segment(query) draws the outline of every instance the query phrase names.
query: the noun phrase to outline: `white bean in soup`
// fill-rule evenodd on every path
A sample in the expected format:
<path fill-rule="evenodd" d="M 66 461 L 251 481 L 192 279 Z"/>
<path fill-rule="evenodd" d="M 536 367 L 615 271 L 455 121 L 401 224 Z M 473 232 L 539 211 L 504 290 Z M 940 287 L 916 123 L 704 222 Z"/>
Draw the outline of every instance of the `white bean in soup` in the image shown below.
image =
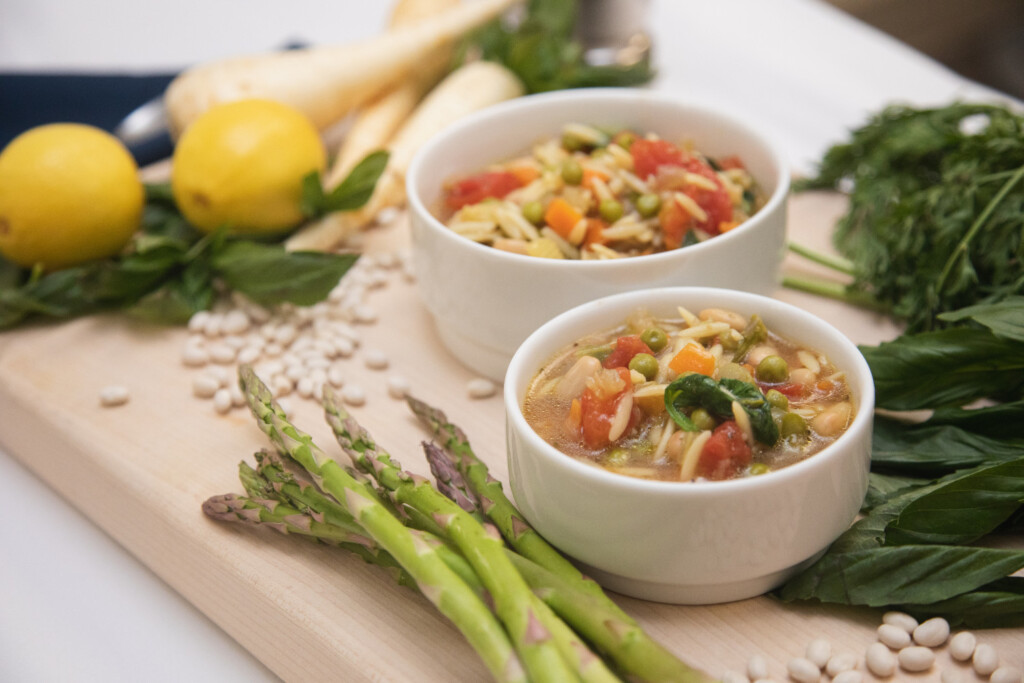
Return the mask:
<path fill-rule="evenodd" d="M 644 310 L 635 311 L 620 327 L 583 337 L 554 356 L 529 383 L 522 411 L 529 425 L 550 444 L 567 455 L 623 475 L 662 481 L 726 480 L 764 474 L 810 457 L 836 440 L 853 421 L 855 403 L 845 377 L 824 355 L 769 330 L 760 317 L 717 308 L 694 313 L 680 306 L 678 318 L 656 318 Z"/>
<path fill-rule="evenodd" d="M 628 129 L 609 131 L 578 123 L 565 125 L 561 136 L 535 144 L 529 154 L 495 164 L 471 175 L 453 179 L 446 184 L 438 215 L 450 229 L 468 239 L 513 253 L 557 259 L 598 260 L 658 253 L 702 242 L 736 228 L 762 207 L 766 199 L 739 156 L 709 158 L 687 142 L 677 144 L 650 133 L 643 135 Z"/>

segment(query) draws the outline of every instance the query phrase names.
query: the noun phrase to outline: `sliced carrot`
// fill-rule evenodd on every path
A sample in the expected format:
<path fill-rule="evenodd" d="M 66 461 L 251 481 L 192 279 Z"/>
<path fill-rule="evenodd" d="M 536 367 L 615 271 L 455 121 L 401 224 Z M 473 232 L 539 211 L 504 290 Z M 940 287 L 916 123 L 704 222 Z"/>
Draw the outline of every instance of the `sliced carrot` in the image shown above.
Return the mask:
<path fill-rule="evenodd" d="M 584 245 L 599 244 L 606 244 L 608 240 L 603 236 L 603 230 L 607 227 L 608 223 L 602 219 L 598 218 L 587 218 L 587 230 L 584 239 Z"/>
<path fill-rule="evenodd" d="M 532 182 L 539 177 L 540 173 L 537 169 L 532 166 L 526 165 L 521 165 L 508 168 L 507 170 L 518 179 L 521 186 L 525 186 Z"/>
<path fill-rule="evenodd" d="M 730 231 L 740 225 L 740 222 L 736 221 L 721 221 L 718 227 L 719 233 L 723 234 Z"/>
<path fill-rule="evenodd" d="M 833 384 L 830 380 L 824 379 L 817 382 L 816 386 L 820 391 L 827 392 L 831 391 L 833 388 Z"/>
<path fill-rule="evenodd" d="M 580 212 L 565 200 L 559 197 L 554 199 L 549 203 L 544 216 L 545 223 L 562 237 L 568 239 L 574 228 L 583 217 Z"/>
<path fill-rule="evenodd" d="M 570 405 L 570 410 L 567 419 L 567 424 L 571 431 L 578 432 L 582 421 L 582 405 L 579 398 L 574 398 Z"/>
<path fill-rule="evenodd" d="M 685 372 L 696 372 L 710 377 L 715 371 L 715 357 L 703 347 L 697 344 L 688 344 L 672 358 L 668 366 L 679 375 Z"/>
<path fill-rule="evenodd" d="M 594 192 L 593 182 L 594 178 L 599 178 L 603 181 L 607 182 L 611 177 L 607 174 L 597 170 L 588 168 L 583 170 L 583 177 L 581 182 L 582 186 Z"/>

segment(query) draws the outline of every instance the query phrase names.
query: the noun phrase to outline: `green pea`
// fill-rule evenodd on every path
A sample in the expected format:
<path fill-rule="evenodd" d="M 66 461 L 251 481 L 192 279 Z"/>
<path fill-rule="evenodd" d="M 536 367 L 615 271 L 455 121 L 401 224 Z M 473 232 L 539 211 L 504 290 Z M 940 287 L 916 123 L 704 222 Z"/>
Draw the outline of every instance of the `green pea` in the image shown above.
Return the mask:
<path fill-rule="evenodd" d="M 661 207 L 661 199 L 657 194 L 647 193 L 639 196 L 635 201 L 636 208 L 642 217 L 648 218 L 657 215 Z"/>
<path fill-rule="evenodd" d="M 780 433 L 783 438 L 787 438 L 791 436 L 801 436 L 807 433 L 808 427 L 805 419 L 801 416 L 795 413 L 790 412 L 782 416 L 780 424 Z"/>
<path fill-rule="evenodd" d="M 763 382 L 776 383 L 785 381 L 789 375 L 788 365 L 784 359 L 776 355 L 769 355 L 760 361 L 756 369 L 756 375 L 757 379 Z"/>
<path fill-rule="evenodd" d="M 609 223 L 613 223 L 623 216 L 624 211 L 623 206 L 619 201 L 613 199 L 603 199 L 599 205 L 599 213 L 602 218 Z"/>
<path fill-rule="evenodd" d="M 644 353 L 637 353 L 629 362 L 629 369 L 640 373 L 648 380 L 652 379 L 657 375 L 659 368 L 658 361 L 650 354 Z"/>
<path fill-rule="evenodd" d="M 753 463 L 748 467 L 748 472 L 750 476 L 756 476 L 766 474 L 771 472 L 771 468 L 767 464 L 763 463 Z"/>
<path fill-rule="evenodd" d="M 667 336 L 664 331 L 658 328 L 648 328 L 641 333 L 640 338 L 652 351 L 657 352 L 661 351 L 667 344 Z"/>
<path fill-rule="evenodd" d="M 783 410 L 788 410 L 789 402 L 786 395 L 775 389 L 770 389 L 765 395 L 765 396 L 771 406 Z"/>
<path fill-rule="evenodd" d="M 703 431 L 709 431 L 715 429 L 717 423 L 714 417 L 706 410 L 702 408 L 697 408 L 692 411 L 689 417 L 696 427 Z"/>
<path fill-rule="evenodd" d="M 623 131 L 614 136 L 614 142 L 624 149 L 629 150 L 637 138 L 636 134 L 631 131 Z"/>
<path fill-rule="evenodd" d="M 630 452 L 628 449 L 620 448 L 614 448 L 605 455 L 603 462 L 604 466 L 619 467 L 627 465 L 630 458 Z"/>
<path fill-rule="evenodd" d="M 538 201 L 531 201 L 526 203 L 522 207 L 522 213 L 524 218 L 529 222 L 535 225 L 539 225 L 543 221 L 544 211 L 543 205 Z"/>
<path fill-rule="evenodd" d="M 570 152 L 580 151 L 586 148 L 587 144 L 583 139 L 570 133 L 564 133 L 561 142 L 563 148 Z"/>
<path fill-rule="evenodd" d="M 583 169 L 579 162 L 575 159 L 569 158 L 562 163 L 561 170 L 561 176 L 564 182 L 570 185 L 577 185 L 581 183 L 583 179 Z"/>

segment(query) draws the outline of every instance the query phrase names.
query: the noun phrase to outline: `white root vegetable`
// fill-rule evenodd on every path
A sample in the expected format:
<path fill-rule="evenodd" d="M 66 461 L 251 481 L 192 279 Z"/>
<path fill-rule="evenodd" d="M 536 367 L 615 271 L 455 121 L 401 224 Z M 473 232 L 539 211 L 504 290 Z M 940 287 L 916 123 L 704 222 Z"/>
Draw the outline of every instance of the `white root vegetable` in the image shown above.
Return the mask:
<path fill-rule="evenodd" d="M 285 245 L 288 250 L 328 250 L 371 222 L 382 209 L 401 205 L 405 200 L 405 175 L 414 154 L 424 143 L 454 121 L 487 106 L 520 96 L 524 93 L 523 85 L 515 75 L 503 66 L 490 62 L 474 62 L 461 67 L 450 74 L 431 91 L 391 142 L 388 165 L 378 182 L 372 197 L 364 207 L 356 211 L 332 214 L 304 228 L 288 239 Z"/>
<path fill-rule="evenodd" d="M 172 134 L 178 135 L 201 114 L 216 104 L 250 98 L 268 98 L 288 104 L 305 113 L 318 128 L 326 128 L 396 83 L 430 54 L 493 18 L 512 5 L 517 0 L 477 0 L 451 8 L 432 17 L 361 42 L 336 46 L 326 46 L 228 59 L 191 68 L 175 79 L 164 94 Z"/>
<path fill-rule="evenodd" d="M 382 94 L 359 111 L 336 154 L 335 161 L 322 180 L 326 189 L 332 188 L 342 181 L 361 159 L 370 153 L 386 146 L 400 126 L 412 112 L 428 90 L 439 81 L 452 56 L 452 45 L 447 45 L 436 50 L 425 58 L 408 76 L 392 89 Z M 392 29 L 410 25 L 457 5 L 460 0 L 398 0 L 392 12 L 390 23 Z"/>

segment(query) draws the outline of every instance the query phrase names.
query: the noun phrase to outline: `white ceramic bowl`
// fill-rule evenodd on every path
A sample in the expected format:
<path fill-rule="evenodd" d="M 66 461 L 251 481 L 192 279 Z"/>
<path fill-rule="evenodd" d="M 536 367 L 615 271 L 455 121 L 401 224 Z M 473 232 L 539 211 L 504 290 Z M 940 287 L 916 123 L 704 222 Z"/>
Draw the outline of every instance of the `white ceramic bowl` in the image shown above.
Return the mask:
<path fill-rule="evenodd" d="M 698 604 L 738 600 L 768 592 L 817 557 L 855 518 L 867 489 L 874 394 L 871 372 L 857 348 L 841 333 L 812 314 L 776 300 L 741 292 L 706 288 L 667 288 L 616 295 L 579 306 L 545 324 L 528 338 L 511 360 L 505 382 L 506 429 L 511 491 L 525 518 L 550 542 L 583 565 L 584 571 L 609 588 L 626 595 L 664 602 Z M 801 462 L 761 476 L 728 481 L 679 483 L 644 480 L 616 474 L 574 459 L 545 442 L 526 422 L 521 409 L 529 381 L 554 355 L 584 335 L 614 328 L 635 310 L 644 306 L 656 316 L 677 317 L 677 304 L 694 311 L 714 306 L 762 316 L 770 330 L 826 355 L 837 368 L 846 372 L 857 412 L 848 430 L 829 446 Z"/>
<path fill-rule="evenodd" d="M 634 89 L 595 89 L 529 96 L 489 108 L 448 128 L 420 150 L 411 164 L 407 181 L 418 288 L 445 345 L 463 363 L 479 373 L 500 381 L 516 348 L 536 328 L 570 307 L 604 296 L 643 288 L 684 285 L 725 287 L 768 294 L 775 289 L 785 241 L 786 201 L 790 181 L 781 153 L 754 128 L 717 109 L 660 94 Z M 692 139 L 698 149 L 711 156 L 739 155 L 769 198 L 764 208 L 738 228 L 700 244 L 663 253 L 610 261 L 561 261 L 517 255 L 472 242 L 451 231 L 430 212 L 439 202 L 444 183 L 452 177 L 463 176 L 527 151 L 533 143 L 557 135 L 569 121 L 655 132 L 668 140 Z"/>

